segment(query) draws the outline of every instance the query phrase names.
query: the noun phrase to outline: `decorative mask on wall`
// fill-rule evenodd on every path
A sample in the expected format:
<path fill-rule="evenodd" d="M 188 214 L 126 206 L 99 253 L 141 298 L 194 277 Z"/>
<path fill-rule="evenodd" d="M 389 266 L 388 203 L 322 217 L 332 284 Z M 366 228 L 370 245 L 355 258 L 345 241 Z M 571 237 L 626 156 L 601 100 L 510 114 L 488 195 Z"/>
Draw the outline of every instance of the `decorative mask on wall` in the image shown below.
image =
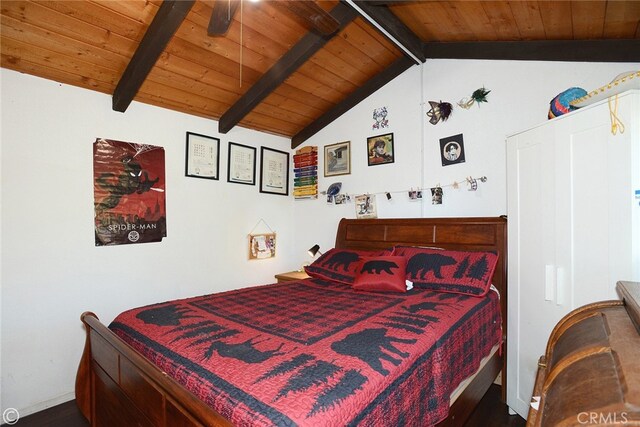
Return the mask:
<path fill-rule="evenodd" d="M 491 91 L 486 89 L 483 87 L 474 91 L 471 96 L 471 99 L 464 98 L 457 103 L 461 108 L 468 109 L 475 103 L 479 104 L 483 102 L 487 102 L 487 96 Z"/>
<path fill-rule="evenodd" d="M 446 102 L 442 102 L 428 101 L 430 105 L 431 109 L 427 112 L 427 116 L 430 118 L 429 121 L 431 124 L 436 125 L 440 121 L 446 121 L 452 113 L 453 108 L 452 104 Z"/>

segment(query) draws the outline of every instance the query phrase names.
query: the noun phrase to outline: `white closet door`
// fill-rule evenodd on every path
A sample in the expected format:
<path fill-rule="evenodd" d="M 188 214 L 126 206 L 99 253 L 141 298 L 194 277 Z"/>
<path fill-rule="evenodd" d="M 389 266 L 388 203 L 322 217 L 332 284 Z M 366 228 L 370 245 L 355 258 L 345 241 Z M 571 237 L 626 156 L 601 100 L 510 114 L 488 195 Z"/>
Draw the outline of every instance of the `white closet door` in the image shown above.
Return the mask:
<path fill-rule="evenodd" d="M 508 362 L 507 375 L 508 382 L 507 399 L 508 405 L 526 419 L 534 384 L 538 359 L 544 352 L 548 337 L 554 325 L 562 316 L 562 309 L 556 304 L 557 296 L 558 267 L 556 263 L 555 188 L 555 170 L 558 159 L 555 152 L 553 130 L 544 125 L 531 131 L 511 137 L 507 142 L 507 161 L 509 260 L 508 280 L 509 290 L 507 358 Z"/>
<path fill-rule="evenodd" d="M 558 156 L 567 159 L 565 168 L 556 168 L 557 200 L 556 204 L 558 235 L 558 262 L 567 269 L 566 301 L 567 311 L 592 302 L 619 298 L 614 290 L 617 280 L 631 280 L 631 212 L 628 202 L 631 195 L 631 134 L 626 132 L 612 135 L 609 106 L 605 103 L 594 108 L 586 110 L 558 122 L 555 127 Z M 619 99 L 618 112 L 631 113 L 630 95 Z"/>

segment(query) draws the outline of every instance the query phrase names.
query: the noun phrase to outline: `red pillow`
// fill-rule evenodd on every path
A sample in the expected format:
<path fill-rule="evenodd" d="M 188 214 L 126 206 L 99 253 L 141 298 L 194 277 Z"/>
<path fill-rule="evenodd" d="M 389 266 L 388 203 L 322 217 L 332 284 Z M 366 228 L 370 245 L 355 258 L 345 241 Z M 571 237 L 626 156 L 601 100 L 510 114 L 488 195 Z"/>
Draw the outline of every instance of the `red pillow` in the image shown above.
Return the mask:
<path fill-rule="evenodd" d="M 363 258 L 359 266 L 358 273 L 352 286 L 355 290 L 370 291 L 406 292 L 406 258 L 399 256 L 380 256 L 378 257 L 367 257 Z"/>
<path fill-rule="evenodd" d="M 335 281 L 351 285 L 354 282 L 362 257 L 386 255 L 390 255 L 391 250 L 368 251 L 358 250 L 337 249 L 333 248 L 326 252 L 310 265 L 305 267 L 307 274 L 312 277 Z"/>
<path fill-rule="evenodd" d="M 438 291 L 463 294 L 478 297 L 486 295 L 490 288 L 493 274 L 497 264 L 498 256 L 495 252 L 471 251 L 460 251 L 442 250 L 430 248 L 410 247 L 397 246 L 394 251 L 394 255 L 403 255 L 407 260 L 407 279 L 413 281 L 415 286 Z"/>

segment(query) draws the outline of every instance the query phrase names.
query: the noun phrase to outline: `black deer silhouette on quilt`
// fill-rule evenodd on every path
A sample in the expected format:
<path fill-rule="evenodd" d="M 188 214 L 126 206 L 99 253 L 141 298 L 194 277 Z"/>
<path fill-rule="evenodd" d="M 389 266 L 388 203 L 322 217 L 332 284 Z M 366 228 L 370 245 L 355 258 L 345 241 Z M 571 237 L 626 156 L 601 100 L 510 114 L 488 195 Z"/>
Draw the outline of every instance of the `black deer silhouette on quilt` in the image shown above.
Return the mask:
<path fill-rule="evenodd" d="M 206 356 L 208 359 L 213 353 L 213 351 L 217 351 L 220 356 L 237 359 L 246 363 L 261 363 L 271 358 L 271 357 L 286 354 L 278 351 L 283 347 L 284 343 L 282 343 L 274 350 L 261 351 L 254 347 L 253 339 L 248 340 L 238 344 L 230 344 L 220 341 L 213 342 L 209 347 Z"/>

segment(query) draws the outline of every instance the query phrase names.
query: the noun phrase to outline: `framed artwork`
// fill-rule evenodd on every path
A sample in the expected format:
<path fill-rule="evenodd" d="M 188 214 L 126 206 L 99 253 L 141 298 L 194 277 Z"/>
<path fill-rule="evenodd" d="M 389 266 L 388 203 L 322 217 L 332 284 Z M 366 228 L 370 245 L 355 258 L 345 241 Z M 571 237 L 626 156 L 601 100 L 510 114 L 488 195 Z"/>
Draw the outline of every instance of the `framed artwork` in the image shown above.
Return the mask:
<path fill-rule="evenodd" d="M 381 164 L 394 163 L 394 156 L 393 133 L 388 133 L 367 138 L 368 162 L 368 166 L 379 165 Z"/>
<path fill-rule="evenodd" d="M 255 185 L 256 181 L 256 158 L 257 148 L 235 143 L 229 141 L 227 177 L 228 182 L 249 185 Z"/>
<path fill-rule="evenodd" d="M 350 141 L 346 141 L 330 145 L 324 146 L 324 177 L 350 174 Z"/>
<path fill-rule="evenodd" d="M 265 193 L 281 195 L 288 195 L 289 179 L 288 175 L 289 171 L 289 153 L 265 147 L 261 147 L 260 180 L 260 192 Z"/>
<path fill-rule="evenodd" d="M 208 179 L 219 180 L 219 151 L 220 141 L 218 138 L 187 132 L 186 135 L 186 159 L 185 176 Z"/>
<path fill-rule="evenodd" d="M 465 162 L 465 155 L 463 139 L 463 133 L 449 137 L 440 139 L 440 149 L 442 164 L 442 166 L 446 166 Z"/>
<path fill-rule="evenodd" d="M 276 249 L 276 233 L 268 233 L 266 234 L 254 234 L 250 235 L 249 244 L 249 259 L 251 260 L 272 258 L 275 257 Z"/>

